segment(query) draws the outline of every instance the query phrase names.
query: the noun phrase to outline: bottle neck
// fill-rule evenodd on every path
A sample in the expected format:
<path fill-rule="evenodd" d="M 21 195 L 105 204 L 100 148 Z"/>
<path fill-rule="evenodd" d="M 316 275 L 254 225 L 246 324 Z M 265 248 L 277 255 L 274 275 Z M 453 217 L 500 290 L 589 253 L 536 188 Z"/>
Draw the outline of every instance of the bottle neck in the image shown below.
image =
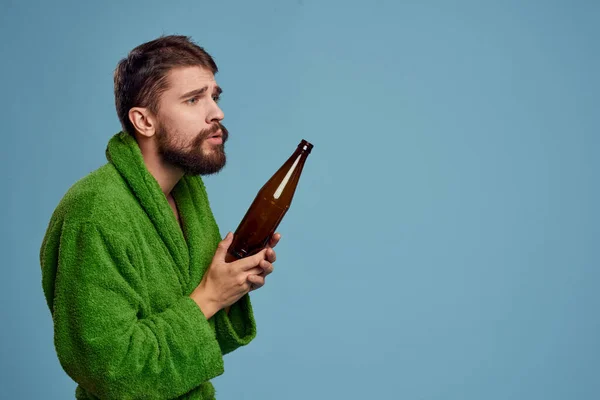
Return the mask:
<path fill-rule="evenodd" d="M 285 175 L 278 186 L 274 194 L 274 199 L 279 199 L 280 196 L 290 180 L 297 180 L 298 179 L 293 179 L 295 174 L 302 170 L 303 165 L 310 151 L 303 149 L 299 147 L 290 158 L 288 162 L 293 160 L 293 162 L 287 170 Z"/>
<path fill-rule="evenodd" d="M 313 146 L 313 145 L 305 140 L 304 139 L 299 143 L 298 148 L 302 152 L 306 152 L 308 156 L 312 150 Z"/>

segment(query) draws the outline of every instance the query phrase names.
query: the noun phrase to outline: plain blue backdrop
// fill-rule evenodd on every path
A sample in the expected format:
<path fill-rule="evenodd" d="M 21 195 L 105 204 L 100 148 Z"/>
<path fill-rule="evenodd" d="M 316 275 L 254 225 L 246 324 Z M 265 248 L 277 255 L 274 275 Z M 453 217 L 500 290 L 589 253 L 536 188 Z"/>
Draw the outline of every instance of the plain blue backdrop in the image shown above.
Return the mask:
<path fill-rule="evenodd" d="M 600 211 L 599 157 L 600 143 L 600 1 L 212 1 L 96 1 L 0 1 L 1 156 L 2 193 L 0 197 L 2 273 L 0 293 L 0 398 L 73 399 L 75 385 L 62 370 L 54 353 L 52 321 L 43 296 L 38 253 L 49 218 L 65 191 L 76 181 L 104 163 L 107 140 L 120 129 L 114 108 L 112 73 L 118 61 L 133 47 L 164 34 L 187 34 L 211 53 L 219 64 L 218 82 L 224 89 L 222 104 L 230 136 L 227 167 L 218 175 L 205 179 L 221 234 L 234 230 L 259 188 L 304 138 L 314 144 L 291 208 L 279 229 L 283 235 L 275 270 L 264 288 L 252 294 L 259 334 L 251 344 L 225 357 L 225 374 L 214 380 L 219 399 L 408 399 L 413 400 L 600 399 Z"/>

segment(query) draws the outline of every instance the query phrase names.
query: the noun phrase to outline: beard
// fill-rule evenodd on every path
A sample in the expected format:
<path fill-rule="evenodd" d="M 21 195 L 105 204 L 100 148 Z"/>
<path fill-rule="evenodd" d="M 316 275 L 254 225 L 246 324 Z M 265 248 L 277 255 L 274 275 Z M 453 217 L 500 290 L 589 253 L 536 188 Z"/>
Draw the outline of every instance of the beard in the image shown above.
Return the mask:
<path fill-rule="evenodd" d="M 185 145 L 175 139 L 178 135 L 160 124 L 157 133 L 158 152 L 164 161 L 171 165 L 182 169 L 186 175 L 210 175 L 218 172 L 226 165 L 225 143 L 228 138 L 228 130 L 218 122 L 209 128 L 199 132 L 189 144 Z M 222 143 L 217 145 L 209 144 L 212 148 L 212 151 L 206 153 L 203 149 L 203 144 L 208 138 L 216 133 L 220 129 L 222 132 Z"/>

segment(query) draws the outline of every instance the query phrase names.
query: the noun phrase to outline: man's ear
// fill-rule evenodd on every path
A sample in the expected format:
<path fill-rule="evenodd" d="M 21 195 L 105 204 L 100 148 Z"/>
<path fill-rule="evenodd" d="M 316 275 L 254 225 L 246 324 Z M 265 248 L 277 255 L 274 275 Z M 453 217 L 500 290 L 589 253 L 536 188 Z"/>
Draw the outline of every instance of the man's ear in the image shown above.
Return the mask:
<path fill-rule="evenodd" d="M 153 115 L 148 108 L 138 107 L 134 107 L 129 110 L 128 117 L 136 131 L 141 135 L 148 138 L 152 137 L 156 132 L 156 120 Z"/>

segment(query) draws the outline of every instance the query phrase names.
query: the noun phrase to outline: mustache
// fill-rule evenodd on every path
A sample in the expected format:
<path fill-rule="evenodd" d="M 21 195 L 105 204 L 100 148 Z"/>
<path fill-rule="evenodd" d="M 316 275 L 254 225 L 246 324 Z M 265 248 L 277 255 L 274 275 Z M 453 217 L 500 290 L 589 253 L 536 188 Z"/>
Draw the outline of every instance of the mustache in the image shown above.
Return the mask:
<path fill-rule="evenodd" d="M 221 130 L 223 138 L 223 142 L 225 142 L 228 138 L 228 130 L 219 122 L 215 122 L 211 127 L 201 131 L 197 138 L 200 140 L 204 140 L 215 134 L 218 130 Z"/>

